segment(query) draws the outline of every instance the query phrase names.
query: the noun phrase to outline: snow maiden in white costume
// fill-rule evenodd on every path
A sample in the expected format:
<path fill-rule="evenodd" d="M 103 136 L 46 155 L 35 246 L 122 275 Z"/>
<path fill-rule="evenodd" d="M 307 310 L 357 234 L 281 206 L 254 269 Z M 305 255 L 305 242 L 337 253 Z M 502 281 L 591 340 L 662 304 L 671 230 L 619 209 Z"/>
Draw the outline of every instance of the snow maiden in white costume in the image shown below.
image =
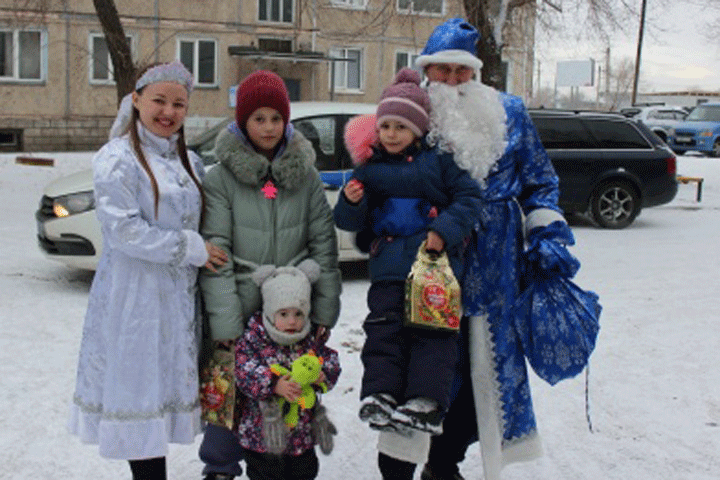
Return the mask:
<path fill-rule="evenodd" d="M 183 103 L 166 94 L 163 109 L 141 107 L 130 115 L 120 111 L 121 122 L 139 118 L 129 132 L 108 142 L 93 158 L 93 168 L 96 208 L 104 239 L 102 254 L 91 288 L 80 350 L 76 386 L 68 429 L 85 443 L 97 444 L 101 455 L 108 458 L 134 460 L 167 456 L 169 443 L 192 443 L 200 430 L 200 406 L 198 398 L 198 345 L 195 309 L 197 269 L 219 254 L 212 245 L 206 244 L 198 232 L 203 201 L 200 185 L 203 169 L 200 158 L 185 149 L 182 128 L 193 78 L 182 65 L 176 62 L 149 68 L 137 82 L 134 102 L 143 95 L 151 97 L 140 101 L 157 102 L 157 97 L 150 85 L 160 88 L 169 83 L 181 85 L 188 92 Z M 142 166 L 132 138 L 136 138 L 147 165 Z M 152 113 L 150 127 L 144 115 L 148 110 Z M 132 108 L 131 102 L 124 102 L 125 108 Z"/>
<path fill-rule="evenodd" d="M 526 284 L 524 275 L 530 268 L 543 269 L 551 277 L 561 271 L 571 277 L 580 265 L 564 248 L 573 243 L 572 234 L 557 204 L 559 195 L 557 176 L 521 99 L 473 81 L 455 86 L 433 81 L 427 86 L 432 105 L 429 141 L 455 153 L 455 162 L 470 172 L 482 187 L 483 206 L 478 213 L 476 227 L 467 251 L 466 270 L 463 286 L 465 318 L 455 397 L 443 425 L 443 435 L 432 437 L 428 461 L 422 476 L 423 480 L 460 478 L 457 466 L 463 459 L 468 445 L 479 440 L 482 453 L 485 480 L 499 480 L 502 467 L 512 462 L 534 459 L 542 454 L 533 411 L 524 351 L 518 331 L 517 312 L 512 309 Z M 461 19 L 452 19 L 436 28 L 417 62 L 419 67 L 436 64 L 458 64 L 477 69 L 483 64 L 474 54 L 478 31 Z M 418 440 L 409 441 L 385 435 L 380 442 L 380 452 L 413 463 L 420 463 L 427 448 Z M 525 251 L 525 240 L 536 247 Z M 588 360 L 577 357 L 570 362 L 581 363 Z M 396 195 L 400 186 L 389 182 Z M 565 358 L 552 358 L 551 362 L 564 362 Z M 474 409 L 477 425 L 471 420 Z M 555 350 L 563 350 L 564 346 L 557 344 Z"/>

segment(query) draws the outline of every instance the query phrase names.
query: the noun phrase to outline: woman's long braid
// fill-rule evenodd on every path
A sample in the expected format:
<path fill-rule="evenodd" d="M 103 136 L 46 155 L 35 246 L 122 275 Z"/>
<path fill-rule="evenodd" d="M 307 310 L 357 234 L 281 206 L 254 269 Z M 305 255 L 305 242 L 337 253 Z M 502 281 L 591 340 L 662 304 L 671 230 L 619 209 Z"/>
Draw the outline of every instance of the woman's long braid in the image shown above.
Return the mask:
<path fill-rule="evenodd" d="M 139 162 L 148 175 L 151 183 L 154 197 L 154 205 L 155 217 L 157 220 L 159 204 L 159 189 L 157 181 L 147 160 L 142 150 L 139 136 L 137 128 L 137 123 L 139 119 L 139 114 L 137 109 L 133 105 L 133 109 L 129 129 L 131 144 Z"/>

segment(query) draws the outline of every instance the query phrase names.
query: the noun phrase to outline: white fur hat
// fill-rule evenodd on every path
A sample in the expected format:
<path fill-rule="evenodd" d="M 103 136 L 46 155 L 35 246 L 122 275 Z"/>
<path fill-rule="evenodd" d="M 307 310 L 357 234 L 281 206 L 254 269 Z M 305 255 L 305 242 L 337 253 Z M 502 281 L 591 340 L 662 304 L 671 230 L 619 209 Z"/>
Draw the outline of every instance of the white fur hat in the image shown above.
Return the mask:
<path fill-rule="evenodd" d="M 312 259 L 305 259 L 296 267 L 289 266 L 281 267 L 276 267 L 272 265 L 264 265 L 257 268 L 252 277 L 254 282 L 260 286 L 263 300 L 263 316 L 272 323 L 273 316 L 279 309 L 295 307 L 304 313 L 307 322 L 311 308 L 311 296 L 312 290 L 311 286 L 320 276 L 320 265 Z"/>

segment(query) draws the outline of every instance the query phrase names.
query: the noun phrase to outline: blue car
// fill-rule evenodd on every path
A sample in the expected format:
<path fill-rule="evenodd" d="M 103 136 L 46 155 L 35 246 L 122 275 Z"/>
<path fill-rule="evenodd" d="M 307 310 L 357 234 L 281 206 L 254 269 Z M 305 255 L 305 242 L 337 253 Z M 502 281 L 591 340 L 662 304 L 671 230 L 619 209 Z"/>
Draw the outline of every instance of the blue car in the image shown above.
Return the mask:
<path fill-rule="evenodd" d="M 683 154 L 688 151 L 698 151 L 714 157 L 720 157 L 720 103 L 708 103 L 696 106 L 684 121 L 675 126 L 669 133 L 667 141 L 672 150 L 678 154 Z"/>

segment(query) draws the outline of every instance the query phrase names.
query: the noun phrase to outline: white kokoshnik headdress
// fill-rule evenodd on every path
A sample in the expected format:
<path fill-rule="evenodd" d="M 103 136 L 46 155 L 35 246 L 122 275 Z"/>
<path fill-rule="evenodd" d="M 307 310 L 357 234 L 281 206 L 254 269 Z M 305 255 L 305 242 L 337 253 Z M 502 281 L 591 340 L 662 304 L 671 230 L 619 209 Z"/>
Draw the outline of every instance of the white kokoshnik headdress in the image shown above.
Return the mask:
<path fill-rule="evenodd" d="M 161 64 L 150 68 L 136 81 L 135 90 L 138 91 L 150 84 L 161 82 L 173 82 L 184 86 L 190 95 L 193 89 L 193 76 L 181 62 L 177 61 Z"/>
<path fill-rule="evenodd" d="M 170 82 L 177 83 L 185 87 L 188 92 L 188 96 L 192 92 L 194 80 L 192 75 L 182 63 L 178 61 L 157 65 L 150 68 L 138 79 L 135 85 L 135 91 L 138 91 L 148 85 L 161 82 Z M 122 136 L 127 130 L 132 114 L 132 93 L 128 93 L 122 100 L 119 106 L 117 115 L 109 133 L 109 140 Z"/>

